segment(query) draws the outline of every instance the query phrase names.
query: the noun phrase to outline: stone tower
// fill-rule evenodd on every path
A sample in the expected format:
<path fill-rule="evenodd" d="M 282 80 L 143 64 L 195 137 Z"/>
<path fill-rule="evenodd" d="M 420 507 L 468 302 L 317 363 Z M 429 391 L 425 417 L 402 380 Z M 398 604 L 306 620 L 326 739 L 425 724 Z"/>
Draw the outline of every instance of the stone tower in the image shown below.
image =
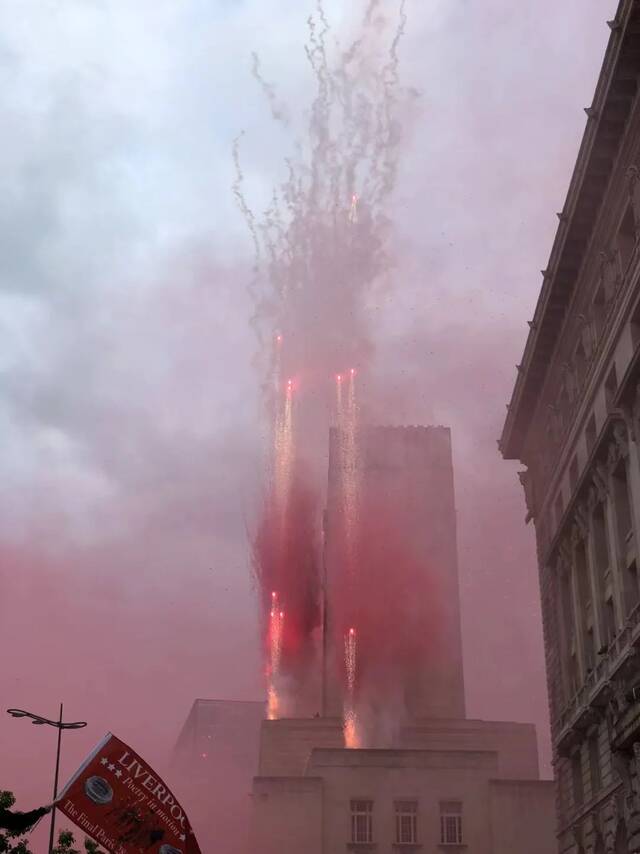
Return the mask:
<path fill-rule="evenodd" d="M 419 566 L 431 577 L 430 582 L 437 595 L 437 613 L 438 653 L 435 660 L 421 661 L 411 673 L 404 688 L 406 710 L 412 719 L 431 718 L 463 719 L 465 715 L 453 473 L 450 429 L 445 427 L 373 427 L 364 429 L 359 439 L 358 476 L 361 493 L 362 512 L 366 513 L 373 499 L 386 507 L 383 518 L 393 514 L 393 525 Z M 334 428 L 330 436 L 327 506 L 325 518 L 325 642 L 323 676 L 323 715 L 328 717 L 341 716 L 343 701 L 343 680 L 336 670 L 336 650 L 332 648 L 332 625 L 335 597 L 339 596 L 340 576 L 345 570 L 339 542 L 341 525 L 340 515 L 343 511 L 339 433 Z M 420 602 L 421 588 L 416 591 L 415 608 L 424 607 L 425 632 L 429 632 L 433 611 L 433 602 Z M 365 583 L 360 594 L 366 599 L 368 592 Z"/>

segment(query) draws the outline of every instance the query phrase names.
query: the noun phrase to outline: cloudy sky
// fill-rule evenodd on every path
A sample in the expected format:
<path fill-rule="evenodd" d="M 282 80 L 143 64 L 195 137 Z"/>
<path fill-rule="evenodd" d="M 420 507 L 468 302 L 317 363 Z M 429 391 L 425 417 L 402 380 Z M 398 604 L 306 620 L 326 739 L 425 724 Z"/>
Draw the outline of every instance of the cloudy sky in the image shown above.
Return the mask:
<path fill-rule="evenodd" d="M 251 245 L 232 196 L 232 139 L 244 129 L 243 160 L 249 195 L 258 206 L 282 175 L 282 159 L 303 127 L 312 84 L 303 49 L 309 3 L 278 0 L 9 0 L 0 6 L 0 483 L 0 640 L 4 654 L 3 703 L 53 715 L 63 699 L 71 715 L 91 721 L 85 733 L 68 738 L 64 774 L 108 728 L 131 740 L 159 766 L 195 696 L 255 698 L 261 693 L 256 613 L 246 542 L 260 479 L 261 422 L 247 286 Z M 393 283 L 370 310 L 377 371 L 385 377 L 384 412 L 392 423 L 439 423 L 453 427 L 468 711 L 474 717 L 536 721 L 546 772 L 550 773 L 542 648 L 534 547 L 513 465 L 500 461 L 496 444 L 533 309 L 584 125 L 615 8 L 614 0 L 570 0 L 519 5 L 505 0 L 407 0 L 408 28 L 400 49 L 402 81 L 421 93 L 406 117 L 397 191 L 389 212 L 393 219 Z M 0 783 L 27 799 L 23 806 L 48 795 L 51 737 L 19 721 L 0 719 L 0 747 L 7 776 Z M 253 50 L 291 113 L 290 128 L 275 127 L 250 69 Z M 338 0 L 326 3 L 334 35 L 347 42 L 354 21 Z M 383 13 L 395 14 L 396 3 L 382 0 Z"/>

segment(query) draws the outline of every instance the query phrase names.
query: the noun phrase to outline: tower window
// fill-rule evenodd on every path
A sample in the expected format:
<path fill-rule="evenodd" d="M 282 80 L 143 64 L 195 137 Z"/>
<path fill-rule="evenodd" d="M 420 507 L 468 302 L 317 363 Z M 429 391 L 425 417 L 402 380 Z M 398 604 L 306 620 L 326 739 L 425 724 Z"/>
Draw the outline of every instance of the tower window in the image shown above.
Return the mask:
<path fill-rule="evenodd" d="M 417 844 L 417 814 L 418 806 L 416 801 L 397 801 L 395 804 L 396 826 L 396 844 Z"/>
<path fill-rule="evenodd" d="M 369 800 L 351 800 L 351 843 L 371 843 L 373 840 L 372 816 L 373 812 L 373 802 Z"/>
<path fill-rule="evenodd" d="M 462 802 L 457 802 L 449 801 L 440 803 L 441 844 L 446 845 L 459 845 L 463 844 L 462 822 Z"/>

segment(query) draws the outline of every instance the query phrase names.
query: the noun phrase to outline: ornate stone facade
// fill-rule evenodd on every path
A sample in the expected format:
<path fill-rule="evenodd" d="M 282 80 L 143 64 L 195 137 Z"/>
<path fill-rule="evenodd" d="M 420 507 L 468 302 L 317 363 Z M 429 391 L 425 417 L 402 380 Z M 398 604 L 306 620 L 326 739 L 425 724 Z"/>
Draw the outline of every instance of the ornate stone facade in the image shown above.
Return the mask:
<path fill-rule="evenodd" d="M 565 854 L 640 852 L 640 483 L 640 100 L 637 96 L 640 73 L 640 0 L 621 0 L 618 10 L 579 155 L 520 366 L 499 447 L 506 458 L 520 460 L 527 468 L 518 475 L 525 491 L 528 520 L 535 521 L 557 795 L 559 851 Z"/>

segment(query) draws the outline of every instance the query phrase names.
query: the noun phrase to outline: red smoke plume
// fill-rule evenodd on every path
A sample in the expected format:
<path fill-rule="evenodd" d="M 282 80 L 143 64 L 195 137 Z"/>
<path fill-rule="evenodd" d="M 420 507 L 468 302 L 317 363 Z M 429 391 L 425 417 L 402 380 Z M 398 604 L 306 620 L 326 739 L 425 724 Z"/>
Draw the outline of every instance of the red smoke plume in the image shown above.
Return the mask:
<path fill-rule="evenodd" d="M 263 615 L 269 616 L 272 593 L 277 593 L 278 606 L 284 614 L 280 654 L 281 672 L 284 678 L 292 679 L 297 690 L 303 690 L 309 666 L 314 654 L 313 633 L 319 627 L 320 617 L 317 526 L 317 503 L 315 495 L 306 482 L 301 466 L 298 464 L 292 478 L 286 517 L 282 525 L 276 501 L 268 499 L 265 503 L 262 517 L 253 546 L 255 572 L 260 584 Z M 268 657 L 269 625 L 265 618 L 263 629 L 265 652 Z"/>

